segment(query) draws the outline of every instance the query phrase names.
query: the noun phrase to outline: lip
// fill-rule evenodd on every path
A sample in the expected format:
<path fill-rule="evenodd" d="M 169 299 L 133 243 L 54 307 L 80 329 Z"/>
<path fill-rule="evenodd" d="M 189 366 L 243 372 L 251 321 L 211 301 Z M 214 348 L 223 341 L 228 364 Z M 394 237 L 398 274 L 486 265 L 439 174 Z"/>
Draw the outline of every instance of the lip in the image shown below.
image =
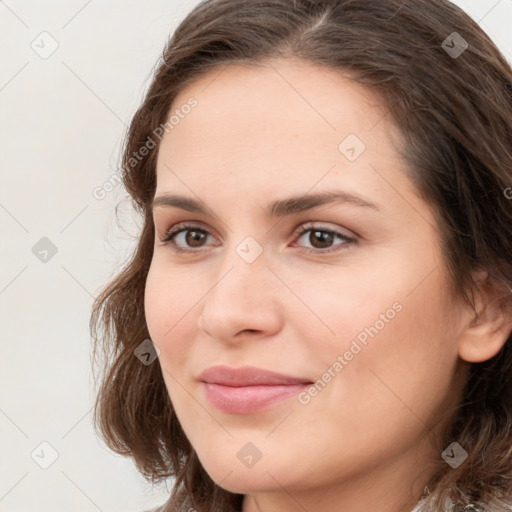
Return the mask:
<path fill-rule="evenodd" d="M 234 414 L 247 414 L 268 409 L 281 402 L 296 395 L 312 384 L 311 380 L 286 375 L 264 369 L 248 366 L 233 368 L 221 365 L 209 368 L 198 377 L 206 397 L 210 404 L 223 412 Z"/>

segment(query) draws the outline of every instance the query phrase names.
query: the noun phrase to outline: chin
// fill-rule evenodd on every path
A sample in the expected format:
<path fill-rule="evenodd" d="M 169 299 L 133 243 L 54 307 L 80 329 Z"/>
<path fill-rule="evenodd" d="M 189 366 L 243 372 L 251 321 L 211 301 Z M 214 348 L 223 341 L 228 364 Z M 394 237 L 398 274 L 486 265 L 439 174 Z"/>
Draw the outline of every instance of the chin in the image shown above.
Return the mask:
<path fill-rule="evenodd" d="M 200 457 L 201 464 L 212 480 L 220 487 L 232 493 L 239 494 L 247 494 L 266 491 L 281 490 L 280 484 L 285 480 L 281 467 L 277 467 L 270 461 L 266 464 L 262 458 L 251 467 L 247 467 L 236 457 L 224 462 L 219 461 L 218 453 L 211 459 L 205 459 Z M 289 483 L 290 476 L 288 469 L 286 479 Z"/>
<path fill-rule="evenodd" d="M 272 478 L 264 469 L 256 472 L 254 469 L 245 471 L 239 470 L 235 470 L 230 474 L 224 473 L 222 477 L 213 479 L 211 474 L 210 476 L 218 486 L 234 494 L 251 494 L 255 493 L 282 490 L 281 486 L 277 482 L 281 481 L 278 475 Z M 269 472 L 274 475 L 272 471 Z"/>

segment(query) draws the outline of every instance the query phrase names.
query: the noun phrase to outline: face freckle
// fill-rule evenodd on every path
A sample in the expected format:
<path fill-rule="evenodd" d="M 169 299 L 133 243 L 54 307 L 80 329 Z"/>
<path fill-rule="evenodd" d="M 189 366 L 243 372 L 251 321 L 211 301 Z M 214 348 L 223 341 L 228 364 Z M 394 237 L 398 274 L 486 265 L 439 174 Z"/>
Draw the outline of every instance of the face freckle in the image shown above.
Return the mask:
<path fill-rule="evenodd" d="M 448 293 L 448 276 L 441 252 L 437 225 L 430 207 L 419 198 L 389 137 L 400 137 L 385 110 L 365 89 L 340 73 L 300 61 L 284 60 L 265 67 L 228 66 L 213 82 L 209 74 L 183 90 L 173 103 L 173 109 L 195 96 L 198 106 L 163 138 L 158 154 L 156 198 L 172 195 L 198 201 L 208 212 L 199 212 L 161 200 L 154 210 L 156 241 L 145 290 L 145 312 L 151 338 L 160 350 L 159 362 L 173 406 L 187 436 L 210 477 L 230 491 L 252 495 L 286 491 L 297 496 L 320 488 L 336 497 L 341 482 L 357 482 L 358 491 L 371 484 L 404 487 L 403 482 L 435 468 L 438 455 L 428 437 L 442 427 L 463 386 L 465 375 L 458 360 L 456 308 L 461 307 Z M 270 377 L 212 372 L 209 378 L 234 379 L 231 386 L 202 382 L 201 374 L 219 364 L 232 368 L 249 366 L 285 375 L 290 381 L 277 383 Z M 343 199 L 297 211 L 285 199 L 335 191 L 344 193 Z M 187 252 L 161 240 L 167 230 L 181 223 L 189 225 L 172 240 Z M 267 206 L 278 201 L 288 214 L 276 217 L 266 215 Z M 208 233 L 195 249 L 198 229 Z M 312 225 L 311 231 L 298 237 L 297 228 Z M 257 379 L 251 384 L 240 385 L 240 379 Z M 418 459 L 434 461 L 419 468 Z"/>

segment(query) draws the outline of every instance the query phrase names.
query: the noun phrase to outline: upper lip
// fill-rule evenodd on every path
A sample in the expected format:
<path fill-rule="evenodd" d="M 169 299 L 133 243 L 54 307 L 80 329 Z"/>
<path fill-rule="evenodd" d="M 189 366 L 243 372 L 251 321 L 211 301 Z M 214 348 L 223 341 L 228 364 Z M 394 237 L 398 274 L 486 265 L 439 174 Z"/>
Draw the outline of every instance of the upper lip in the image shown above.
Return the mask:
<path fill-rule="evenodd" d="M 208 383 L 236 387 L 263 385 L 286 385 L 311 384 L 310 380 L 303 378 L 299 378 L 282 374 L 272 371 L 260 368 L 248 366 L 233 368 L 222 365 L 209 367 L 199 375 L 198 380 Z"/>

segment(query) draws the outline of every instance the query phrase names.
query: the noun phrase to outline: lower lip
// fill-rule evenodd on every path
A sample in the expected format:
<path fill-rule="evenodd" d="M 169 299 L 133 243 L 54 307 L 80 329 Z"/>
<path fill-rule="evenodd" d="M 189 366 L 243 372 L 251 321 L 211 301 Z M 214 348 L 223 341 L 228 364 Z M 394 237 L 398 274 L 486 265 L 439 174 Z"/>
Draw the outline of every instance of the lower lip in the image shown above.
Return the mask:
<path fill-rule="evenodd" d="M 309 384 L 285 385 L 261 385 L 238 387 L 233 387 L 202 382 L 202 384 L 207 399 L 211 405 L 224 412 L 234 414 L 249 414 L 267 409 L 285 400 L 297 395 L 311 385 Z"/>

